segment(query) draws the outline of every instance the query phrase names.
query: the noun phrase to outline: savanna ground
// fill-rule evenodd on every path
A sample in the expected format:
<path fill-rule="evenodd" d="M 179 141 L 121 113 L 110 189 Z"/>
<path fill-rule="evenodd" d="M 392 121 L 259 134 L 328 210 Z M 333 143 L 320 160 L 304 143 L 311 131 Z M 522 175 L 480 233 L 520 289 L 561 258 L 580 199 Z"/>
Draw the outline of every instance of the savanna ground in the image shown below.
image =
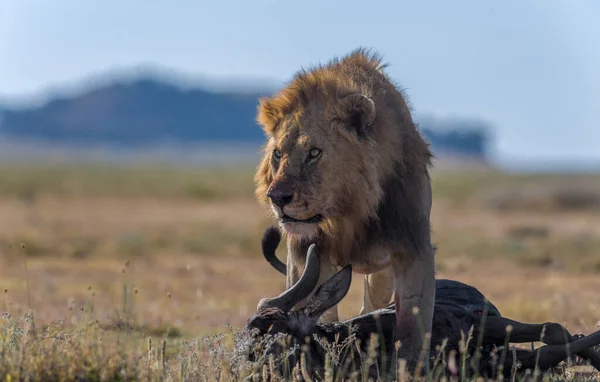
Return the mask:
<path fill-rule="evenodd" d="M 0 370 L 2 380 L 74 380 L 193 379 L 204 376 L 211 381 L 227 373 L 227 351 L 231 346 L 231 332 L 224 323 L 240 329 L 256 308 L 259 298 L 281 293 L 285 279 L 265 262 L 260 252 L 260 237 L 270 222 L 253 197 L 253 166 L 207 170 L 181 167 L 76 165 L 0 165 L 0 291 L 3 295 Z M 594 331 L 600 318 L 600 176 L 566 175 L 510 175 L 488 170 L 434 172 L 434 204 L 432 217 L 439 277 L 456 279 L 474 285 L 488 297 L 506 317 L 529 322 L 558 321 L 573 333 Z M 356 275 L 350 292 L 340 306 L 342 319 L 357 315 L 362 297 L 362 277 Z M 283 260 L 286 246 L 283 242 L 277 252 Z"/>

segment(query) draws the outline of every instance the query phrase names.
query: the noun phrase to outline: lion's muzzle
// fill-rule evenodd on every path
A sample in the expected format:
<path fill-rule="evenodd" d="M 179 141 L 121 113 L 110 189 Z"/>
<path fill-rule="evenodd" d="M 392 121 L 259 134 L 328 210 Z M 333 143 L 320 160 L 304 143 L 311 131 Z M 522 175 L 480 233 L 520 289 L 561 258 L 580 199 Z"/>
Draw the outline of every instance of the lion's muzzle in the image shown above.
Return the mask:
<path fill-rule="evenodd" d="M 293 192 L 284 188 L 271 187 L 267 192 L 267 196 L 271 201 L 274 204 L 278 207 L 283 211 L 284 207 L 292 202 L 294 197 Z"/>

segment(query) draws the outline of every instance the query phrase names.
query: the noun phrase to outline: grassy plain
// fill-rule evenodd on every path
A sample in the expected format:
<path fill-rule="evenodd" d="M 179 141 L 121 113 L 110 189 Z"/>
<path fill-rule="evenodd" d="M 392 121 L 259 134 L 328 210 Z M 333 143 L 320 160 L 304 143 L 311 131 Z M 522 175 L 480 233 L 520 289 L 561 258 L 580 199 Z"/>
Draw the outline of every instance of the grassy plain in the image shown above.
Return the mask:
<path fill-rule="evenodd" d="M 207 342 L 219 340 L 230 344 L 230 335 L 220 340 L 215 335 L 228 332 L 225 323 L 241 329 L 261 297 L 278 294 L 284 288 L 284 279 L 264 261 L 260 253 L 260 237 L 270 222 L 253 197 L 253 167 L 203 169 L 149 166 L 121 167 L 101 165 L 77 165 L 0 164 L 0 290 L 3 294 L 0 373 L 3 380 L 16 380 L 28 375 L 33 380 L 69 380 L 82 375 L 88 380 L 178 379 L 205 375 L 214 380 L 227 356 L 224 345 L 215 347 Z M 455 171 L 433 173 L 434 203 L 432 215 L 434 239 L 438 247 L 437 263 L 438 277 L 452 278 L 474 285 L 491 299 L 504 315 L 526 322 L 557 321 L 574 333 L 595 330 L 600 314 L 600 175 L 510 175 L 489 170 Z M 356 275 L 349 294 L 340 306 L 342 319 L 357 314 L 362 296 L 362 278 Z M 283 242 L 277 252 L 283 260 L 286 246 Z"/>

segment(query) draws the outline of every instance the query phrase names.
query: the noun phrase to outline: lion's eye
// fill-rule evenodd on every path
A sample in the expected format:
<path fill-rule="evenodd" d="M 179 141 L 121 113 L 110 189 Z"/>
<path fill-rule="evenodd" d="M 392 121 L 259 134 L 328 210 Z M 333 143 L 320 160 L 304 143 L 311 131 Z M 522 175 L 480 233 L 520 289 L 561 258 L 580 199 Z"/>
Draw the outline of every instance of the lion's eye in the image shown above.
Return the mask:
<path fill-rule="evenodd" d="M 274 155 L 276 159 L 280 159 L 282 155 L 282 154 L 279 150 L 275 149 L 273 152 Z"/>
<path fill-rule="evenodd" d="M 309 152 L 311 158 L 316 158 L 321 154 L 321 150 L 314 148 L 310 150 L 310 154 Z"/>

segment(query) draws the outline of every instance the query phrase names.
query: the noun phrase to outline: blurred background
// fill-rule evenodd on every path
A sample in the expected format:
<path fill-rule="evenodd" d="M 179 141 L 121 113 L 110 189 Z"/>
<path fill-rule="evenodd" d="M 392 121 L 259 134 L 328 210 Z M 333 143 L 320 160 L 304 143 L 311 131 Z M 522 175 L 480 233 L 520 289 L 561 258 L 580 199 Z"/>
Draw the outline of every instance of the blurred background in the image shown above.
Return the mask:
<path fill-rule="evenodd" d="M 470 283 L 487 295 L 506 316 L 527 321 L 556 320 L 576 330 L 591 331 L 600 319 L 600 69 L 600 3 L 594 0 L 562 1 L 371 2 L 179 1 L 175 2 L 55 0 L 51 2 L 3 0 L 0 6 L 0 286 L 4 291 L 4 310 L 16 313 L 34 309 L 38 321 L 47 322 L 64 318 L 71 324 L 90 313 L 109 330 L 130 319 L 144 334 L 183 337 L 223 331 L 226 321 L 239 328 L 253 312 L 260 297 L 281 293 L 284 279 L 264 261 L 260 252 L 261 233 L 271 222 L 253 197 L 253 177 L 265 136 L 255 121 L 258 97 L 276 92 L 298 69 L 325 62 L 361 46 L 373 48 L 389 63 L 387 72 L 409 97 L 414 116 L 435 152 L 433 224 L 439 276 Z M 362 296 L 362 276 L 356 274 L 350 294 L 341 304 L 343 319 L 358 313 Z M 286 250 L 283 242 L 277 252 L 282 260 Z"/>

